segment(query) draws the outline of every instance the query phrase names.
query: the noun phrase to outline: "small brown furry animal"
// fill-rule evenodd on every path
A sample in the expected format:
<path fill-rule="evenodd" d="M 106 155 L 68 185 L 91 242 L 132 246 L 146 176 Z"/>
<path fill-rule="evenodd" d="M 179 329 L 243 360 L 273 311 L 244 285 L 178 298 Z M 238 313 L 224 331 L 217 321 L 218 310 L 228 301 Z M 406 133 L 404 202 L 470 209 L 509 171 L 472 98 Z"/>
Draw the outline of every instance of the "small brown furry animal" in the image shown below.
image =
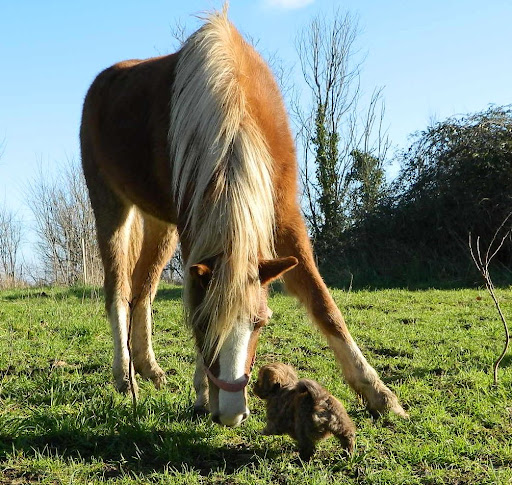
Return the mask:
<path fill-rule="evenodd" d="M 280 363 L 274 363 L 263 366 L 260 370 L 257 381 L 254 386 L 254 394 L 266 401 L 267 424 L 262 433 L 268 435 L 276 435 L 287 434 L 298 442 L 300 459 L 307 460 L 313 455 L 317 441 L 331 434 L 338 438 L 344 447 L 351 454 L 353 450 L 355 439 L 355 426 L 341 402 L 315 381 L 308 379 L 298 379 L 294 369 L 288 365 Z"/>

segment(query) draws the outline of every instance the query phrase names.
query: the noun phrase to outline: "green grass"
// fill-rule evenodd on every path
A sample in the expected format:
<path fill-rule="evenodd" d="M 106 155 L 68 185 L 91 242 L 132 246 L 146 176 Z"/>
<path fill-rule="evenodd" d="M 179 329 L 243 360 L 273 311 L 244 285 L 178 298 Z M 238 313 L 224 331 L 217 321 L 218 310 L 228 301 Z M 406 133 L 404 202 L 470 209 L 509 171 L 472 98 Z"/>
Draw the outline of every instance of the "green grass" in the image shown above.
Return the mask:
<path fill-rule="evenodd" d="M 240 428 L 230 429 L 211 424 L 208 418 L 192 418 L 194 349 L 188 332 L 182 324 L 181 289 L 164 285 L 156 300 L 154 345 L 157 356 L 169 379 L 164 391 L 156 391 L 150 383 L 142 381 L 136 417 L 129 398 L 115 393 L 110 372 L 112 345 L 100 291 L 88 288 L 0 291 L 0 484 L 14 483 L 85 484 L 110 481 L 118 484 L 166 483 L 289 484 L 495 484 L 512 483 L 512 359 L 506 356 L 500 369 L 498 387 L 492 385 L 492 364 L 502 347 L 502 325 L 485 290 L 418 291 L 392 290 L 344 293 L 333 292 L 354 337 L 373 366 L 398 395 L 411 416 L 409 421 L 390 416 L 374 421 L 343 381 L 330 350 L 293 299 L 276 292 L 269 302 L 275 314 L 260 338 L 256 368 L 270 361 L 282 361 L 295 365 L 300 376 L 317 379 L 344 402 L 358 429 L 356 452 L 347 459 L 334 439 L 324 440 L 310 463 L 299 463 L 294 443 L 288 437 L 268 437 L 258 434 L 265 424 L 263 403 L 250 393 L 251 418 Z M 512 290 L 498 291 L 506 315 L 512 315 Z"/>

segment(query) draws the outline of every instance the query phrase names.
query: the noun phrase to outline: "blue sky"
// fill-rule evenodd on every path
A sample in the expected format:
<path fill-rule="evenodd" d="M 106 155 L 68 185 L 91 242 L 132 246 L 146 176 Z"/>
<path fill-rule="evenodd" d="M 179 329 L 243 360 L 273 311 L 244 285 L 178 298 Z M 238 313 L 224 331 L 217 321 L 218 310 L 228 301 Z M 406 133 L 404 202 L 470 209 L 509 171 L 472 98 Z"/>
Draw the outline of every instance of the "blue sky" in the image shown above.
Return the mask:
<path fill-rule="evenodd" d="M 336 8 L 349 11 L 358 16 L 361 30 L 357 45 L 366 56 L 362 74 L 362 89 L 369 93 L 377 86 L 383 86 L 389 135 L 395 145 L 405 148 L 408 134 L 425 128 L 432 119 L 442 120 L 451 115 L 482 110 L 490 104 L 508 104 L 512 102 L 512 2 L 508 0 L 432 0 L 425 2 L 350 0 L 231 0 L 230 17 L 240 30 L 258 41 L 258 48 L 265 53 L 275 53 L 291 66 L 298 64 L 293 44 L 298 30 L 320 11 L 328 15 Z M 86 90 L 98 72 L 117 61 L 130 58 L 143 58 L 170 53 L 176 44 L 170 31 L 177 20 L 192 30 L 199 25 L 193 14 L 221 6 L 222 2 L 210 0 L 87 1 L 22 0 L 2 3 L 0 19 L 0 139 L 3 143 L 3 154 L 0 160 L 0 203 L 19 211 L 20 217 L 31 218 L 24 203 L 27 179 L 36 177 L 38 162 L 51 171 L 67 158 L 79 158 L 78 133 L 81 107 Z"/>

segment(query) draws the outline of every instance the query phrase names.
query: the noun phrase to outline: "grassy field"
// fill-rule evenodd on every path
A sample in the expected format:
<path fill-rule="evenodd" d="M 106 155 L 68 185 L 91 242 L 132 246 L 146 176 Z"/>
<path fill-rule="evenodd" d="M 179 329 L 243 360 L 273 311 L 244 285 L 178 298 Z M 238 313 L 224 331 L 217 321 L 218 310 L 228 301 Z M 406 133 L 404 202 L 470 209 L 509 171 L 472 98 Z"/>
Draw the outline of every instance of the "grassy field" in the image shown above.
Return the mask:
<path fill-rule="evenodd" d="M 398 394 L 411 417 L 407 421 L 391 416 L 374 421 L 342 379 L 331 352 L 293 299 L 275 292 L 269 303 L 275 314 L 260 340 L 256 367 L 272 361 L 284 361 L 297 367 L 300 376 L 317 379 L 344 402 L 358 429 L 356 452 L 347 459 L 335 439 L 324 440 L 310 463 L 299 463 L 294 443 L 287 437 L 267 437 L 259 434 L 264 425 L 263 403 L 250 393 L 251 418 L 240 428 L 228 429 L 192 417 L 194 351 L 189 335 L 182 324 L 181 289 L 164 285 L 155 304 L 155 352 L 169 379 L 166 389 L 158 392 L 147 382 L 141 382 L 140 399 L 135 416 L 129 399 L 114 392 L 110 368 L 112 346 L 100 291 L 88 288 L 4 291 L 0 293 L 0 484 L 48 483 L 56 484 L 113 482 L 123 484 L 158 483 L 299 484 L 512 484 L 512 359 L 506 355 L 499 373 L 499 386 L 493 387 L 491 366 L 502 347 L 502 328 L 486 291 L 471 290 L 410 292 L 402 290 L 334 292 L 335 299 L 344 313 L 354 338 L 387 384 Z M 498 291 L 506 315 L 512 315 L 512 290 Z"/>

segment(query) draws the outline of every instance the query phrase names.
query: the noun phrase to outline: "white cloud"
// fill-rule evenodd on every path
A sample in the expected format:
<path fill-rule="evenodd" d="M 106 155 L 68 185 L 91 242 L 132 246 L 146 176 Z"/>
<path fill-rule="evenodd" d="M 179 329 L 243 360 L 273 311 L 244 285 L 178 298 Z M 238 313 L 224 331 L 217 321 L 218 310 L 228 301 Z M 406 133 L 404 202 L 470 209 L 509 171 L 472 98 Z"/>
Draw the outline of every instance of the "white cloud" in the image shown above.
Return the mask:
<path fill-rule="evenodd" d="M 295 9 L 304 7 L 314 2 L 314 0 L 266 0 L 266 4 L 272 7 L 277 7 L 285 9 Z"/>

